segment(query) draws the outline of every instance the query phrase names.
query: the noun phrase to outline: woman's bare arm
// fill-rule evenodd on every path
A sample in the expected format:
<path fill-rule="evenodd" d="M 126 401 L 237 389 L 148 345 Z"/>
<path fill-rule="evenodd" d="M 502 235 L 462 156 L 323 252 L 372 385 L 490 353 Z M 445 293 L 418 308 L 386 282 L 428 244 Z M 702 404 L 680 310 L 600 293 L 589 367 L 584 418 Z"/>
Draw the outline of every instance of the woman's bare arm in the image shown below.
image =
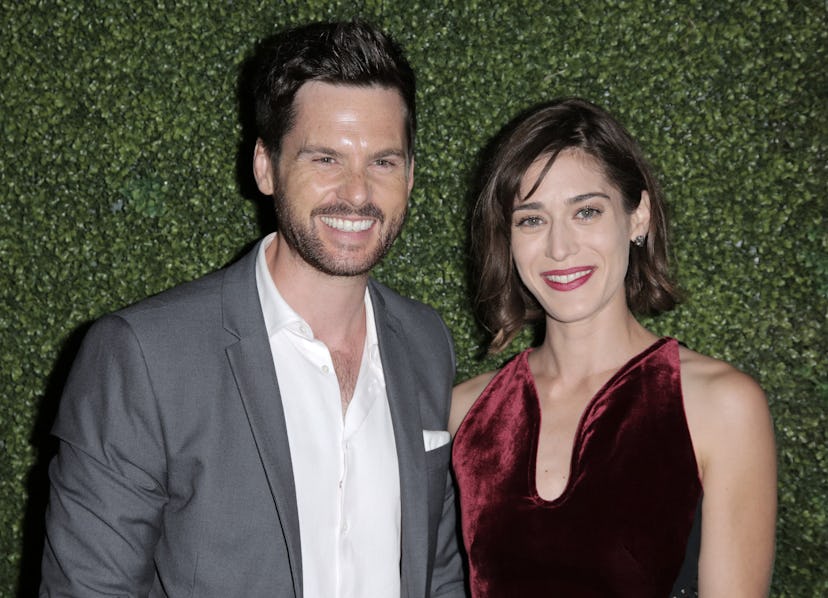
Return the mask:
<path fill-rule="evenodd" d="M 699 589 L 701 598 L 767 597 L 773 565 L 777 493 L 776 451 L 772 424 L 765 395 L 753 379 L 722 362 L 687 351 L 682 352 L 682 381 L 688 422 L 695 447 L 704 489 L 701 551 L 699 565 Z"/>

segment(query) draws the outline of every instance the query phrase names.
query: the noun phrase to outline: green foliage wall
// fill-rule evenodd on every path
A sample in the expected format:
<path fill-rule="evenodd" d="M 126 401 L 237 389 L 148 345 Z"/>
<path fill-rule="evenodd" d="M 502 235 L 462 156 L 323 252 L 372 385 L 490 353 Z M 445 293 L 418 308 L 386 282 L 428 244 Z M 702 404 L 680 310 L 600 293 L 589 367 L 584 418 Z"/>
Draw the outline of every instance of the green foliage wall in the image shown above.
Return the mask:
<path fill-rule="evenodd" d="M 675 312 L 649 323 L 657 332 L 676 336 L 698 350 L 730 361 L 757 378 L 768 393 L 777 432 L 780 469 L 778 543 L 773 596 L 828 596 L 828 391 L 825 323 L 828 312 L 828 275 L 826 219 L 826 5 L 824 0 L 612 0 L 401 2 L 144 0 L 26 1 L 0 0 L 0 298 L 0 595 L 33 595 L 42 531 L 45 461 L 53 448 L 47 434 L 69 362 L 88 322 L 104 313 L 225 264 L 264 232 L 266 210 L 245 198 L 236 169 L 247 173 L 247 155 L 237 156 L 241 136 L 235 97 L 237 67 L 257 39 L 284 25 L 321 18 L 366 17 L 391 31 L 406 48 L 419 76 L 420 122 L 415 190 L 407 229 L 376 275 L 399 290 L 437 306 L 453 330 L 459 355 L 459 379 L 496 364 L 474 359 L 482 340 L 469 309 L 464 268 L 468 191 L 479 150 L 506 121 L 531 103 L 561 95 L 582 95 L 614 111 L 640 140 L 659 171 L 671 205 L 678 275 L 689 299 Z"/>

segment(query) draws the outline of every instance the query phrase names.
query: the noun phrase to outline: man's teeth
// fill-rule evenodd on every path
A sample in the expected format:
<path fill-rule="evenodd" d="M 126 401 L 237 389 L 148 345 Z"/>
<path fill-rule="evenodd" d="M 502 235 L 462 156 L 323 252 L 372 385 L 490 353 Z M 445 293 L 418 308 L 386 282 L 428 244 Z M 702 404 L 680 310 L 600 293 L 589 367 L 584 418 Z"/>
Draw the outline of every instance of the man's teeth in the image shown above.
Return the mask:
<path fill-rule="evenodd" d="M 547 275 L 546 278 L 551 281 L 557 283 L 562 284 L 566 284 L 584 276 L 590 272 L 587 270 L 578 272 L 564 275 Z"/>
<path fill-rule="evenodd" d="M 349 220 L 324 216 L 320 218 L 324 224 L 338 230 L 345 232 L 359 232 L 364 231 L 371 227 L 373 223 L 373 220 Z"/>

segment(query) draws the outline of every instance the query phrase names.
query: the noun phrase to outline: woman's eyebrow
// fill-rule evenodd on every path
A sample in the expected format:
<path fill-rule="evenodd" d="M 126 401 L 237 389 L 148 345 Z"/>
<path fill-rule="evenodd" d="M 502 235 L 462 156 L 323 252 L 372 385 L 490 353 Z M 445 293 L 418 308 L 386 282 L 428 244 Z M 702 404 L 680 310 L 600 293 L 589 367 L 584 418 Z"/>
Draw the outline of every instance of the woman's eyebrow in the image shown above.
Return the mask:
<path fill-rule="evenodd" d="M 610 196 L 601 192 L 588 192 L 565 199 L 567 204 L 576 204 L 597 197 L 603 198 L 610 200 Z M 518 204 L 513 207 L 513 212 L 535 210 L 543 209 L 543 202 L 535 201 L 533 202 L 529 202 Z"/>

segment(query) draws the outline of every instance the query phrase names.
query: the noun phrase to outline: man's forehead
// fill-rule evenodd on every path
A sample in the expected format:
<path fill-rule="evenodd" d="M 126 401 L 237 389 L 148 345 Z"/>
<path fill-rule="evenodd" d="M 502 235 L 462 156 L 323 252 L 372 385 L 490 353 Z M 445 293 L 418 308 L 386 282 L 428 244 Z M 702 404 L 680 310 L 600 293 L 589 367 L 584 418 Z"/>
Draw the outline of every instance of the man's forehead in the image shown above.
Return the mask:
<path fill-rule="evenodd" d="M 314 81 L 304 84 L 295 97 L 294 104 L 295 115 L 293 127 L 321 129 L 322 134 L 327 127 L 353 128 L 387 137 L 400 133 L 401 141 L 405 142 L 406 107 L 399 93 L 394 89 L 375 85 L 371 86 L 341 85 Z"/>

